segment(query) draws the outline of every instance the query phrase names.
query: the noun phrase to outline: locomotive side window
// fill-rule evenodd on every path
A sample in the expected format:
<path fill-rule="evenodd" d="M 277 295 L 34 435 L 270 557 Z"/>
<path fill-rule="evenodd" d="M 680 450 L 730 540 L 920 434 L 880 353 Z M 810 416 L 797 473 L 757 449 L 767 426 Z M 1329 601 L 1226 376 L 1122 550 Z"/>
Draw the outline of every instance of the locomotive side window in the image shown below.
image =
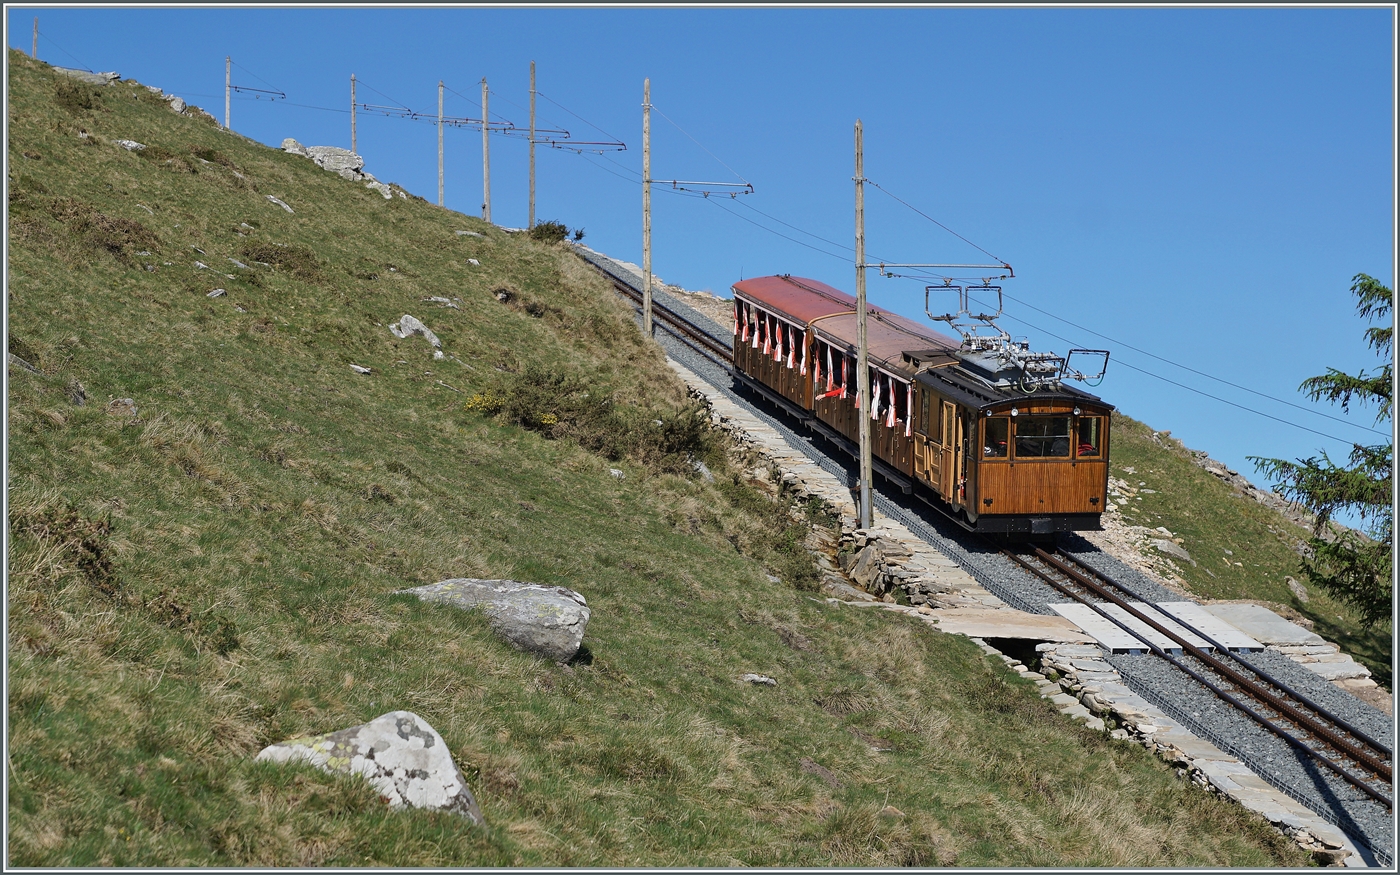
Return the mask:
<path fill-rule="evenodd" d="M 984 430 L 984 458 L 1006 458 L 1008 451 L 1009 419 L 1004 416 L 985 419 Z"/>
<path fill-rule="evenodd" d="M 1077 456 L 1082 457 L 1094 457 L 1099 456 L 1101 452 L 1100 447 L 1101 417 L 1080 417 L 1078 421 L 1078 437 Z"/>
<path fill-rule="evenodd" d="M 1028 416 L 1020 416 L 1016 422 L 1016 430 L 1015 450 L 1017 458 L 1040 457 L 1068 457 L 1070 453 L 1070 418 L 1066 416 Z"/>

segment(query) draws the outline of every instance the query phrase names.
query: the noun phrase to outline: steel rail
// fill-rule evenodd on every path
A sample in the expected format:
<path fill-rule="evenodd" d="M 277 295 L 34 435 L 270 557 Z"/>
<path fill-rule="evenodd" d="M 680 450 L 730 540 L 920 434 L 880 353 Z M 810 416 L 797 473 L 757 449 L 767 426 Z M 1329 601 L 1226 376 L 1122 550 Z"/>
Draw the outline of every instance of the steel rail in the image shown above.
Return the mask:
<path fill-rule="evenodd" d="M 1267 671 L 1244 660 L 1206 633 L 1178 617 L 1173 616 L 1172 620 L 1187 631 L 1203 639 L 1220 653 L 1243 665 L 1245 669 L 1363 742 L 1379 755 L 1393 758 L 1392 748 L 1349 721 L 1333 713 L 1304 693 L 1290 686 Z M 1099 571 L 1060 551 L 1058 557 L 1116 587 L 1116 582 Z"/>
<path fill-rule="evenodd" d="M 1389 782 L 1391 778 L 1391 767 L 1356 749 L 1329 729 L 1302 715 L 1298 711 L 1180 637 L 1099 584 L 1037 547 L 1035 551 L 1040 560 L 1099 597 L 1121 607 L 1128 613 L 1181 646 L 1183 650 L 1233 681 L 1239 688 L 1273 708 L 1300 727 L 1313 732 L 1334 748 Z M 1392 799 L 1349 772 L 1345 767 L 1309 746 L 1194 669 L 1152 642 L 1143 642 L 1151 651 L 1188 675 L 1270 732 L 1315 760 L 1364 793 L 1389 808 L 1393 808 Z M 1128 631 L 1126 625 L 1072 589 L 1010 550 L 1002 549 L 1003 554 L 1064 594 L 1093 608 L 1106 618 Z"/>

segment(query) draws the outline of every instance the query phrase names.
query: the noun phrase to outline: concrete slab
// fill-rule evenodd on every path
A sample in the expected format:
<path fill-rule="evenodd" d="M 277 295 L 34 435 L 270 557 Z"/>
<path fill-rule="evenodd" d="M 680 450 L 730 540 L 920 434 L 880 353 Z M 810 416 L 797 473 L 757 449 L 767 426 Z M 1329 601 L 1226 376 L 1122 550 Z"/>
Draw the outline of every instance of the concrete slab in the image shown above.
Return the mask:
<path fill-rule="evenodd" d="M 1216 641 L 1223 647 L 1232 651 L 1251 651 L 1262 650 L 1264 645 L 1233 625 L 1225 621 L 1197 603 L 1184 601 L 1155 603 L 1158 609 Z"/>
<path fill-rule="evenodd" d="M 1264 607 L 1251 604 L 1217 604 L 1202 605 L 1208 612 L 1241 630 L 1256 640 L 1266 645 L 1310 644 L 1315 645 L 1326 644 L 1321 637 L 1286 620 Z"/>
<path fill-rule="evenodd" d="M 958 607 L 934 610 L 933 618 L 937 620 L 937 628 L 944 632 L 982 638 L 1008 638 L 1069 643 L 1091 643 L 1095 640 L 1063 617 L 1032 614 L 1008 608 Z"/>
<path fill-rule="evenodd" d="M 1128 626 L 1139 639 L 1149 641 L 1170 653 L 1180 653 L 1181 647 L 1174 641 L 1150 626 L 1145 622 L 1130 614 L 1123 607 L 1113 604 L 1107 604 L 1100 607 L 1124 624 Z M 1149 603 L 1132 602 L 1132 607 L 1192 645 L 1207 651 L 1215 650 L 1205 640 L 1187 630 Z"/>

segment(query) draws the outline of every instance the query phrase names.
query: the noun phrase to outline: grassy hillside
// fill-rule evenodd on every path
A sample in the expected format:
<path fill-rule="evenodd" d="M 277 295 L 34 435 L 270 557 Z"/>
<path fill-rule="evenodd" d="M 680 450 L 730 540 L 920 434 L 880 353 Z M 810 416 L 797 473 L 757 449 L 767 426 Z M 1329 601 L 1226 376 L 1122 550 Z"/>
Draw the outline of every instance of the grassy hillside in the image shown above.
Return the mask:
<path fill-rule="evenodd" d="M 1144 751 L 1074 725 L 969 642 L 899 617 L 831 606 L 804 591 L 814 573 L 799 541 L 821 514 L 791 508 L 739 474 L 746 466 L 704 423 L 612 292 L 568 253 L 413 199 L 388 199 L 295 158 L 174 113 L 143 88 L 74 86 L 14 51 L 9 54 L 9 351 L 37 368 L 8 367 L 8 831 L 11 865 L 671 866 L 680 865 L 1264 866 L 1301 864 L 1304 856 L 1260 821 L 1185 785 Z M 269 742 L 351 726 L 396 708 L 417 711 L 443 735 L 478 798 L 488 826 L 474 829 L 452 814 L 387 810 L 362 781 L 251 761 Z M 561 667 L 508 649 L 476 616 L 393 593 L 452 576 L 512 577 L 580 590 L 594 611 L 580 659 Z M 436 361 L 423 338 L 395 339 L 386 326 L 410 312 L 440 335 L 447 358 Z M 740 683 L 745 671 L 776 677 L 774 689 Z M 689 458 L 704 458 L 716 482 L 695 476 Z"/>
<path fill-rule="evenodd" d="M 1156 437 L 1153 429 L 1126 416 L 1114 415 L 1113 474 L 1133 485 L 1144 483 L 1143 492 L 1121 504 L 1125 522 L 1152 528 L 1162 525 L 1181 538 L 1195 563 L 1175 561 L 1180 574 L 1195 594 L 1212 599 L 1252 599 L 1292 608 L 1313 622 L 1314 631 L 1337 644 L 1370 669 L 1376 682 L 1390 690 L 1393 632 L 1388 622 L 1365 631 L 1361 628 L 1354 609 L 1313 588 L 1306 603 L 1299 600 L 1284 582 L 1289 575 L 1301 580 L 1297 547 L 1307 538 L 1307 531 L 1287 521 L 1277 512 L 1243 496 L 1192 462 L 1189 451 L 1173 438 Z"/>

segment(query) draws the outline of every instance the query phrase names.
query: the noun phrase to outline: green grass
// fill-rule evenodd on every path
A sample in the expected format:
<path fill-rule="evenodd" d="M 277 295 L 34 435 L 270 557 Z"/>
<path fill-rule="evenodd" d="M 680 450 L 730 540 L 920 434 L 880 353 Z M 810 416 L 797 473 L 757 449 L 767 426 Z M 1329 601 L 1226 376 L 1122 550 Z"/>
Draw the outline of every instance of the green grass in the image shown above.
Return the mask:
<path fill-rule="evenodd" d="M 831 606 L 802 590 L 814 574 L 798 537 L 823 518 L 742 477 L 755 460 L 690 427 L 687 395 L 608 286 L 559 246 L 518 236 L 414 199 L 390 199 L 194 118 L 179 117 L 141 87 L 77 88 L 11 51 L 9 348 L 43 373 L 10 368 L 8 521 L 9 861 L 12 865 L 667 866 L 691 865 L 1258 866 L 1302 864 L 1304 855 L 1258 820 L 1185 784 L 1144 751 L 1073 724 L 970 642 L 904 618 Z M 479 800 L 488 825 L 475 829 L 453 815 L 387 810 L 360 780 L 252 761 L 267 743 L 358 724 L 395 708 L 419 712 L 442 734 Z M 478 616 L 393 593 L 452 576 L 511 577 L 578 589 L 593 608 L 583 654 L 568 667 L 537 660 L 503 646 Z M 386 326 L 408 312 L 426 321 L 455 360 L 435 360 L 422 338 L 394 339 Z M 530 393 L 529 363 L 569 376 L 567 399 Z M 676 460 L 698 451 L 718 479 L 707 485 Z M 497 415 L 465 409 L 470 397 L 504 397 Z M 118 398 L 134 398 L 140 420 L 106 410 Z M 739 682 L 751 670 L 777 678 L 775 689 Z M 149 155 L 112 146 L 116 137 L 147 143 Z M 460 310 L 422 302 L 431 295 L 460 299 Z"/>
<path fill-rule="evenodd" d="M 1370 670 L 1378 684 L 1391 690 L 1392 627 L 1386 622 L 1364 631 L 1354 609 L 1311 587 L 1307 603 L 1299 601 L 1284 581 L 1288 575 L 1303 581 L 1296 547 L 1307 538 L 1307 531 L 1288 521 L 1275 511 L 1243 496 L 1192 462 L 1188 451 L 1171 439 L 1152 440 L 1153 429 L 1126 416 L 1114 414 L 1112 473 L 1135 486 L 1141 482 L 1154 491 L 1124 505 L 1124 518 L 1133 525 L 1164 526 L 1185 541 L 1183 545 L 1197 564 L 1176 560 L 1181 575 L 1195 594 L 1214 599 L 1251 599 L 1290 607 L 1314 622 L 1314 631 L 1339 645 Z"/>

